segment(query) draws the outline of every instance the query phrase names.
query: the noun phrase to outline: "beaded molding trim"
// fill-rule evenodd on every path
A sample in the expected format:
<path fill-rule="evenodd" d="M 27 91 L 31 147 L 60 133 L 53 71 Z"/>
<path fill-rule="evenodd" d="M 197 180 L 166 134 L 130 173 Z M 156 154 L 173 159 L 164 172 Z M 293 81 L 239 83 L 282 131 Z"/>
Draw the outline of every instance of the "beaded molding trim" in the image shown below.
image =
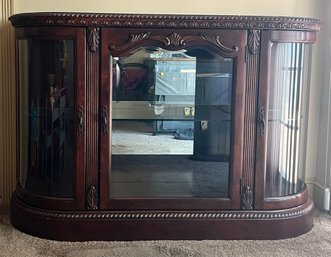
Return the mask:
<path fill-rule="evenodd" d="M 217 29 L 221 28 L 244 29 L 257 29 L 262 30 L 266 29 L 279 30 L 289 30 L 316 31 L 320 30 L 321 20 L 311 18 L 289 17 L 279 16 L 275 17 L 261 16 L 235 16 L 225 15 L 221 16 L 199 15 L 161 15 L 129 14 L 85 13 L 23 13 L 14 15 L 9 18 L 14 27 L 37 26 L 78 26 L 123 27 L 166 28 L 191 28 L 195 29 L 200 28 Z"/>
<path fill-rule="evenodd" d="M 171 220 L 200 219 L 206 219 L 237 220 L 271 220 L 292 218 L 305 215 L 314 209 L 314 205 L 310 199 L 303 205 L 292 209 L 284 210 L 256 211 L 140 211 L 102 211 L 96 212 L 92 211 L 80 212 L 72 211 L 65 212 L 53 211 L 49 211 L 38 209 L 28 206 L 16 197 L 16 202 L 15 207 L 21 209 L 30 214 L 49 219 L 59 219 L 82 220 L 91 219 L 114 220 L 166 220 L 173 219 Z"/>

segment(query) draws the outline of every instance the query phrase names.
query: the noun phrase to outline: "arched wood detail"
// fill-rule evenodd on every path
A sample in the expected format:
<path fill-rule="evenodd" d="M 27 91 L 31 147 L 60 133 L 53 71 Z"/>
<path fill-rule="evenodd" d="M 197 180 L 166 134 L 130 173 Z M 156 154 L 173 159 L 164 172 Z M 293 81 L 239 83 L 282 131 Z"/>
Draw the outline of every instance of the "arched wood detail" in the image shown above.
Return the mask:
<path fill-rule="evenodd" d="M 163 49 L 173 51 L 180 50 L 193 47 L 212 48 L 217 53 L 223 56 L 230 57 L 235 57 L 240 47 L 236 46 L 227 46 L 222 43 L 222 37 L 219 35 L 210 35 L 201 33 L 197 35 L 183 35 L 177 32 L 173 32 L 167 35 L 161 34 L 153 34 L 150 32 L 143 32 L 145 33 L 129 34 L 127 41 L 121 44 L 117 45 L 113 44 L 109 44 L 109 48 L 112 55 L 120 55 L 129 51 L 132 51 L 137 48 L 150 45 L 162 47 Z"/>

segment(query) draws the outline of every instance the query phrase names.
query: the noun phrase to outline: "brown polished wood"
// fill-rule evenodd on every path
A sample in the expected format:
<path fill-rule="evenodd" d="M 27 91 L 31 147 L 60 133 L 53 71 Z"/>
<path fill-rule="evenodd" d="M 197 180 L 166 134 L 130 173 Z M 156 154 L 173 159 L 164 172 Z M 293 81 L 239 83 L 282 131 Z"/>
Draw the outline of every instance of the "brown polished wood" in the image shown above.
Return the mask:
<path fill-rule="evenodd" d="M 256 97 L 258 89 L 258 70 L 260 66 L 260 51 L 261 31 L 257 30 L 248 30 L 247 41 L 246 64 L 247 62 L 245 97 L 244 130 L 243 166 L 243 172 L 241 182 L 241 209 L 246 210 L 252 210 L 254 203 L 254 185 L 255 153 L 255 146 L 256 138 L 265 131 L 256 131 L 256 127 L 257 105 Z"/>
<path fill-rule="evenodd" d="M 280 239 L 298 236 L 310 230 L 313 224 L 312 213 L 314 206 L 311 200 L 302 205 L 293 208 L 274 211 L 162 211 L 140 211 L 136 212 L 128 211 L 119 212 L 113 211 L 66 212 L 60 211 L 52 211 L 35 208 L 24 203 L 14 194 L 11 207 L 12 213 L 11 218 L 14 225 L 25 232 L 40 237 L 57 240 L 83 241 L 89 240 L 164 240 L 169 239 L 173 240 L 240 239 Z M 36 225 L 42 227 L 42 229 L 36 229 Z M 29 222 L 24 221 L 28 218 Z"/>
<path fill-rule="evenodd" d="M 302 191 L 294 195 L 287 196 L 283 197 L 269 197 L 264 200 L 263 205 L 263 209 L 284 209 L 292 207 L 301 205 L 308 201 L 309 196 L 308 195 L 308 191 L 306 187 L 302 190 Z"/>
<path fill-rule="evenodd" d="M 87 107 L 86 133 L 88 135 L 86 143 L 88 147 L 86 149 L 86 172 L 85 181 L 86 203 L 86 208 L 89 210 L 94 210 L 99 208 L 99 200 L 97 195 L 99 190 L 99 159 L 98 155 L 99 145 L 99 115 L 100 79 L 99 72 L 100 54 L 99 39 L 100 37 L 98 28 L 88 28 L 86 31 L 86 41 L 87 45 L 86 58 L 86 92 L 87 96 L 86 102 Z"/>
<path fill-rule="evenodd" d="M 224 239 L 277 239 L 297 236 L 310 230 L 313 223 L 312 217 L 313 203 L 309 198 L 306 187 L 294 194 L 280 197 L 265 197 L 267 182 L 268 106 L 271 54 L 271 43 L 314 43 L 321 23 L 318 19 L 286 17 L 236 16 L 167 15 L 59 13 L 31 13 L 13 15 L 10 20 L 16 29 L 16 39 L 73 39 L 75 43 L 75 107 L 81 123 L 77 125 L 75 143 L 74 198 L 59 198 L 45 197 L 28 192 L 19 185 L 13 196 L 11 218 L 12 224 L 19 229 L 30 234 L 49 239 L 81 241 L 86 240 Z M 158 47 L 168 50 L 201 49 L 219 56 L 232 59 L 233 63 L 231 114 L 231 126 L 228 198 L 110 198 L 110 188 L 112 147 L 112 98 L 114 73 L 113 68 L 114 58 L 127 56 L 143 47 Z"/>
<path fill-rule="evenodd" d="M 257 153 L 255 157 L 255 194 L 254 198 L 255 200 L 254 205 L 255 209 L 263 209 L 264 194 L 265 190 L 266 172 L 266 138 L 265 134 L 260 133 L 264 131 L 259 131 L 256 138 L 256 151 Z M 260 111 L 260 116 L 262 111 L 267 109 L 267 98 L 269 78 L 270 54 L 270 40 L 269 42 L 270 32 L 268 31 L 261 31 L 261 42 L 260 55 L 261 53 L 259 72 L 259 87 L 257 97 L 257 104 Z M 268 112 L 264 112 L 265 120 L 268 120 Z M 263 124 L 263 120 L 259 121 Z M 265 132 L 268 128 L 265 127 Z"/>
<path fill-rule="evenodd" d="M 141 28 L 166 28 L 171 29 L 176 28 L 189 29 L 187 28 L 198 29 L 218 29 L 222 28 L 231 29 L 247 29 L 270 30 L 318 31 L 322 25 L 320 20 L 311 18 L 295 17 L 285 17 L 279 16 L 275 17 L 261 16 L 244 16 L 222 15 L 207 16 L 205 15 L 177 15 L 159 14 L 155 15 L 151 14 L 120 14 L 98 13 L 50 13 L 25 13 L 13 15 L 9 19 L 14 27 L 41 26 L 67 26 L 71 27 L 75 26 L 80 27 L 122 27 L 126 28 L 130 27 Z"/>
<path fill-rule="evenodd" d="M 292 43 L 296 42 L 305 43 L 313 43 L 316 41 L 317 37 L 317 33 L 308 32 L 298 31 L 272 31 L 270 37 L 271 42 L 280 43 Z"/>

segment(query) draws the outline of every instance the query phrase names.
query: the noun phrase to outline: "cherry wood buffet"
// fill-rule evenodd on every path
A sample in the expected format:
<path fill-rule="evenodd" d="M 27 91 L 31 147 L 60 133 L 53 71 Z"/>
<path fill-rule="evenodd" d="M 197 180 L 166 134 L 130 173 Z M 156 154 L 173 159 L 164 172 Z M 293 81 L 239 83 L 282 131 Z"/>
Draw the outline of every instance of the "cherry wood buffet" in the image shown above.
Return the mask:
<path fill-rule="evenodd" d="M 304 181 L 306 121 L 310 48 L 316 40 L 316 34 L 320 27 L 320 21 L 314 19 L 282 17 L 147 15 L 67 13 L 28 13 L 11 16 L 10 20 L 16 31 L 18 98 L 18 154 L 17 189 L 12 198 L 11 220 L 13 225 L 24 232 L 41 237 L 59 240 L 144 240 L 167 239 L 277 239 L 297 236 L 310 230 L 313 224 L 313 202 L 309 199 Z"/>

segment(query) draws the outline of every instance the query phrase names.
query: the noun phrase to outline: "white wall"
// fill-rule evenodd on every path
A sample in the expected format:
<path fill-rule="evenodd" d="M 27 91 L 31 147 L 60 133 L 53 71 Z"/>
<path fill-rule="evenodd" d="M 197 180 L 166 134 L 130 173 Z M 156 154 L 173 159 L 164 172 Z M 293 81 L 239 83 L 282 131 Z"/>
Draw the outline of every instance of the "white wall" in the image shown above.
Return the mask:
<path fill-rule="evenodd" d="M 316 159 L 314 183 L 314 199 L 317 206 L 321 208 L 323 207 L 324 187 L 331 187 L 331 130 L 330 126 L 331 120 L 330 114 L 331 110 L 329 98 L 331 87 L 330 74 L 331 76 L 331 14 L 329 11 L 331 7 L 331 1 L 327 0 L 323 0 L 321 16 L 323 18 L 324 24 L 320 33 L 317 47 L 318 51 L 316 56 L 318 60 L 316 67 L 319 71 L 315 73 L 319 76 L 316 84 L 312 84 L 312 86 L 317 88 L 313 91 L 318 93 L 318 97 L 314 107 L 318 108 L 319 116 L 318 124 L 319 124 L 315 140 L 317 141 L 316 154 Z"/>
<path fill-rule="evenodd" d="M 144 13 L 149 14 L 153 13 L 158 14 L 164 13 L 173 14 L 232 14 L 255 15 L 304 16 L 313 17 L 317 15 L 318 9 L 318 3 L 320 0 L 235 0 L 157 0 L 55 0 L 16 0 L 16 12 L 58 11 L 87 12 L 102 12 L 125 13 Z"/>

